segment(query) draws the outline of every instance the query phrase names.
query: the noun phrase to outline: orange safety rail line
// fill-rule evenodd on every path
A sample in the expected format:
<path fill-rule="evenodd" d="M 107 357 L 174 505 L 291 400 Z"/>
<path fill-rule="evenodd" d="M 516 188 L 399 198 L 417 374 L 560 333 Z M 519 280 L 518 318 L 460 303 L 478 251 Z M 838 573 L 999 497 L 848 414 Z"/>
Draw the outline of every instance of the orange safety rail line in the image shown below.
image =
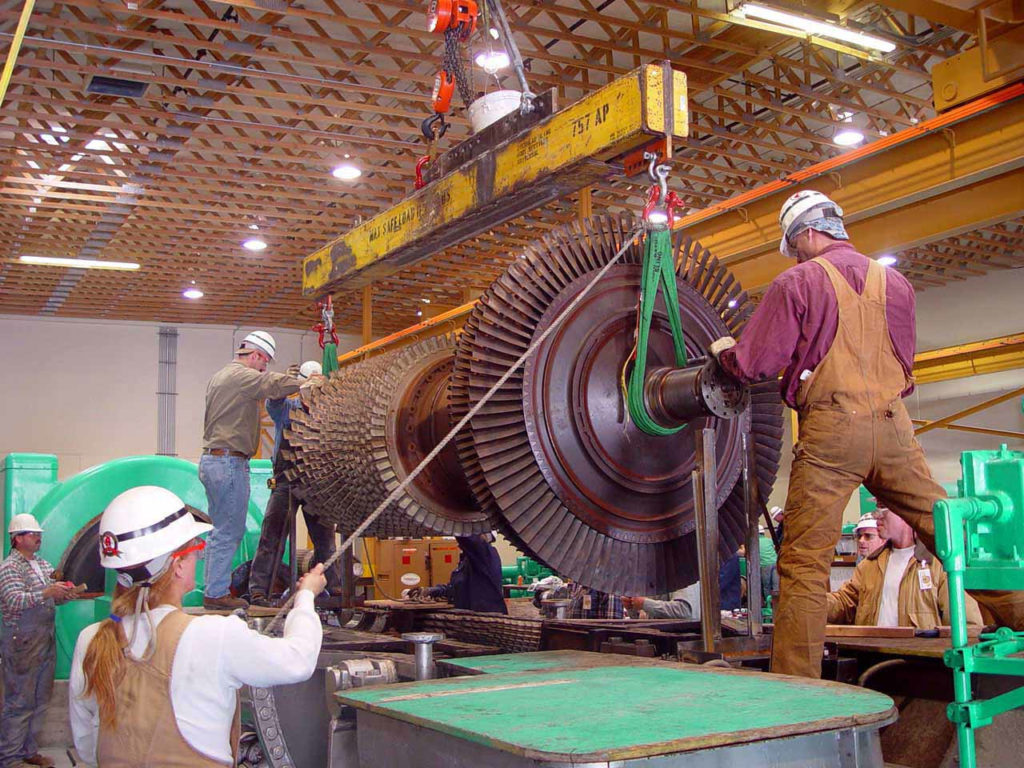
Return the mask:
<path fill-rule="evenodd" d="M 432 328 L 460 317 L 470 312 L 477 303 L 473 301 L 452 309 L 439 315 L 375 341 L 339 356 L 338 361 L 340 365 L 406 337 Z"/>
<path fill-rule="evenodd" d="M 1016 83 L 887 137 L 882 138 L 860 148 L 829 159 L 788 175 L 782 179 L 761 186 L 720 203 L 715 204 L 677 220 L 674 225 L 676 229 L 703 221 L 824 174 L 880 152 L 937 131 L 1006 102 L 1024 95 L 1024 83 Z"/>

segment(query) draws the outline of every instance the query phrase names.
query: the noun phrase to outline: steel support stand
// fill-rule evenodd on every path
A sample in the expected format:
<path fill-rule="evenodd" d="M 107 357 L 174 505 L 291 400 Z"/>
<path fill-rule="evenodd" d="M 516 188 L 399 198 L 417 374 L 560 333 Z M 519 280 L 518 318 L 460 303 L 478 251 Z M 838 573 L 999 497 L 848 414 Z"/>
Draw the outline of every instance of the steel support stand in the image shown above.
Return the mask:
<path fill-rule="evenodd" d="M 708 427 L 701 430 L 696 436 L 696 467 L 692 474 L 700 582 L 701 610 L 701 632 L 704 652 L 713 653 L 722 636 L 721 623 L 719 579 L 720 562 L 719 551 L 719 533 L 717 500 L 716 429 Z"/>
<path fill-rule="evenodd" d="M 756 478 L 756 460 L 753 442 L 750 433 L 750 417 L 749 412 L 743 415 L 742 446 L 743 459 L 742 470 L 742 481 L 744 485 L 744 505 L 747 523 L 747 533 L 745 546 L 747 566 L 747 598 L 749 635 L 753 638 L 763 633 L 763 597 L 760 562 L 760 548 L 759 525 L 760 507 L 759 490 Z"/>

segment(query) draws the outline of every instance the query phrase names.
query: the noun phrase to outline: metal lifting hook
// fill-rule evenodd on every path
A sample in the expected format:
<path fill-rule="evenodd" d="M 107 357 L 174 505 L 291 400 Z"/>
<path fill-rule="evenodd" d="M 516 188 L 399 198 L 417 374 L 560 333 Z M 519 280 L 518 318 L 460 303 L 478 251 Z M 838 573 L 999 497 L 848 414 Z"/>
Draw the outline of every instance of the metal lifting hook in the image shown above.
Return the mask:
<path fill-rule="evenodd" d="M 421 122 L 421 131 L 424 137 L 430 142 L 438 140 L 444 136 L 449 126 L 445 119 L 444 113 L 435 113 Z M 434 125 L 439 123 L 439 126 Z"/>
<path fill-rule="evenodd" d="M 682 201 L 674 191 L 669 191 L 667 181 L 671 168 L 668 164 L 658 164 L 659 157 L 658 153 L 644 152 L 644 159 L 649 160 L 648 175 L 653 183 L 648 194 L 648 199 L 643 211 L 643 218 L 650 224 L 662 225 L 666 223 L 670 229 L 674 222 L 675 208 L 682 206 Z"/>

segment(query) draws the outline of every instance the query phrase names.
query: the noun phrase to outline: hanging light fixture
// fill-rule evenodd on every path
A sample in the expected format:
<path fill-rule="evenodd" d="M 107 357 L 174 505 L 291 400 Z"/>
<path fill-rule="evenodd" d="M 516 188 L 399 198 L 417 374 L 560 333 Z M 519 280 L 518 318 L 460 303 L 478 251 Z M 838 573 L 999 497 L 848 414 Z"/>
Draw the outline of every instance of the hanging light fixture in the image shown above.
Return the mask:
<path fill-rule="evenodd" d="M 730 11 L 729 15 L 737 19 L 754 19 L 764 21 L 777 26 L 775 31 L 801 37 L 813 35 L 855 45 L 866 49 L 889 53 L 896 49 L 896 45 L 890 41 L 843 26 L 830 20 L 820 19 L 780 9 L 757 2 L 743 2 Z"/>
<path fill-rule="evenodd" d="M 352 163 L 348 162 L 340 165 L 334 168 L 331 174 L 336 178 L 345 181 L 352 181 L 360 177 L 362 172 L 357 166 Z"/>

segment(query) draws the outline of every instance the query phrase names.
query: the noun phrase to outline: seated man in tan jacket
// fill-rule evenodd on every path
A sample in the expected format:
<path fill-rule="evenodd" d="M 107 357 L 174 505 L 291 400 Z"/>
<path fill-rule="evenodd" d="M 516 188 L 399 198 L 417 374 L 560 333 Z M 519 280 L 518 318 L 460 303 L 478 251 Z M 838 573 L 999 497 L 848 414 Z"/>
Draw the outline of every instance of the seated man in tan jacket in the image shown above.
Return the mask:
<path fill-rule="evenodd" d="M 946 575 L 940 561 L 925 550 L 916 539 L 913 529 L 898 516 L 883 507 L 878 507 L 879 534 L 889 539 L 887 543 L 861 561 L 856 567 L 853 577 L 837 591 L 828 595 L 828 623 L 879 626 L 903 626 L 926 630 L 950 623 L 949 604 Z M 981 627 L 982 621 L 978 605 L 970 596 L 966 596 L 968 625 Z"/>

